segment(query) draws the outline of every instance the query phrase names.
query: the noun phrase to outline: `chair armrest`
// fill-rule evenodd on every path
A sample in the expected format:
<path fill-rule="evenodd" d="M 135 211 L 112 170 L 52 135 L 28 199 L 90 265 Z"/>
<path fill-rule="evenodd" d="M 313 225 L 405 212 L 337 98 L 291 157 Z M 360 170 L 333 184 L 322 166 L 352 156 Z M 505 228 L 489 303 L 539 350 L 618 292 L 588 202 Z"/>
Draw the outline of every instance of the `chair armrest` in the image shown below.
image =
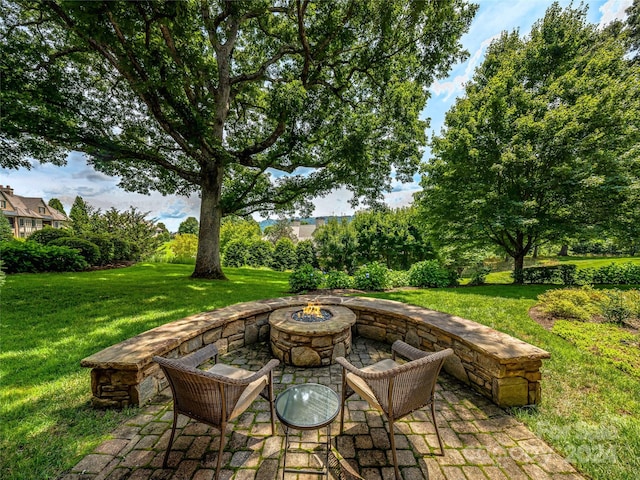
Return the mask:
<path fill-rule="evenodd" d="M 184 365 L 189 366 L 195 368 L 211 358 L 217 356 L 218 350 L 215 344 L 210 344 L 192 353 L 176 360 Z"/>
<path fill-rule="evenodd" d="M 252 382 L 265 375 L 269 374 L 275 367 L 279 365 L 280 361 L 277 359 L 272 359 L 259 370 L 249 377 L 243 380 L 248 384 Z"/>
<path fill-rule="evenodd" d="M 195 370 L 198 374 L 212 379 L 216 381 L 230 385 L 247 385 L 263 376 L 267 375 L 280 363 L 278 359 L 271 359 L 266 365 L 256 372 L 252 373 L 252 375 L 244 378 L 234 378 L 203 370 Z"/>
<path fill-rule="evenodd" d="M 396 353 L 397 354 L 411 361 L 430 355 L 433 352 L 426 352 L 410 345 L 400 340 L 396 340 L 392 345 L 392 349 L 395 358 Z"/>
<path fill-rule="evenodd" d="M 393 368 L 385 371 L 371 372 L 367 372 L 360 369 L 356 367 L 349 362 L 343 357 L 337 357 L 336 362 L 340 364 L 345 370 L 347 370 L 357 376 L 366 380 L 380 380 L 391 377 L 395 375 L 398 367 Z"/>

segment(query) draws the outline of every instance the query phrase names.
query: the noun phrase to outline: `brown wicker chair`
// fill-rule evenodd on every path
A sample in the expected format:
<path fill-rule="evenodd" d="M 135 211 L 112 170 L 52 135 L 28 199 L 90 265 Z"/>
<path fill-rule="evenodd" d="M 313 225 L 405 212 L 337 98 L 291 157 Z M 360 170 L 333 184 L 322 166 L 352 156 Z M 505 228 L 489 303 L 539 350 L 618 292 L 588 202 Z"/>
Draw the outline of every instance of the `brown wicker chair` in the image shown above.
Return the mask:
<path fill-rule="evenodd" d="M 275 432 L 273 385 L 273 370 L 280 362 L 275 359 L 270 360 L 258 373 L 217 363 L 207 371 L 196 368 L 209 359 L 217 356 L 217 348 L 212 344 L 180 359 L 169 359 L 157 356 L 153 358 L 161 367 L 171 387 L 174 402 L 172 430 L 162 466 L 166 468 L 169 455 L 175 434 L 178 415 L 182 414 L 198 421 L 213 426 L 221 431 L 215 478 L 218 478 L 224 446 L 226 426 L 229 421 L 237 417 L 249 407 L 259 394 L 270 402 L 272 436 Z"/>
<path fill-rule="evenodd" d="M 429 404 L 440 448 L 440 456 L 445 454 L 435 419 L 434 394 L 437 377 L 447 356 L 453 354 L 453 350 L 448 349 L 434 353 L 425 352 L 398 340 L 392 344 L 393 359 L 386 359 L 361 369 L 354 366 L 343 357 L 339 357 L 335 360 L 343 367 L 342 386 L 342 406 L 340 422 L 340 434 L 344 430 L 344 411 L 346 399 L 356 393 L 388 418 L 391 446 L 396 478 L 401 479 L 398 466 L 394 433 L 394 425 L 395 421 Z M 411 361 L 403 364 L 395 363 L 397 353 Z"/>

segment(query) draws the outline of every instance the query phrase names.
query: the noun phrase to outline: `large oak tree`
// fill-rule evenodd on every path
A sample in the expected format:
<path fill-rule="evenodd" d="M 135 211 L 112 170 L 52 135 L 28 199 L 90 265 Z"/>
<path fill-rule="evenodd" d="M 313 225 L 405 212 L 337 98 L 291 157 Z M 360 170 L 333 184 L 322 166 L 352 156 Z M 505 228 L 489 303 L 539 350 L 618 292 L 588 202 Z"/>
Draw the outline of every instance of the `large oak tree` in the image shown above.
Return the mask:
<path fill-rule="evenodd" d="M 464 54 L 458 40 L 468 27 L 476 8 L 460 0 L 338 0 L 313 2 L 309 0 L 109 1 L 2 0 L 0 50 L 2 121 L 0 137 L 3 166 L 28 167 L 30 158 L 62 164 L 69 150 L 83 151 L 95 169 L 120 178 L 120 186 L 132 191 L 189 194 L 197 191 L 201 197 L 199 244 L 194 277 L 223 278 L 219 252 L 219 230 L 223 216 L 310 209 L 309 198 L 346 185 L 357 200 L 376 201 L 389 186 L 391 174 L 408 181 L 419 164 L 426 123 L 418 118 L 428 98 L 427 86 Z"/>
<path fill-rule="evenodd" d="M 463 244 L 468 246 L 491 243 L 500 247 L 515 259 L 514 278 L 519 281 L 525 256 L 538 244 L 556 242 L 591 225 L 607 225 L 626 209 L 639 209 L 627 200 L 638 185 L 640 160 L 636 152 L 640 137 L 640 77 L 638 67 L 625 60 L 625 38 L 618 25 L 601 31 L 586 21 L 586 10 L 569 8 L 563 10 L 555 3 L 533 27 L 529 37 L 520 37 L 517 32 L 505 33 L 491 44 L 484 61 L 465 88 L 465 93 L 446 115 L 445 127 L 432 143 L 433 156 L 426 168 L 419 201 L 438 241 L 445 244 Z"/>

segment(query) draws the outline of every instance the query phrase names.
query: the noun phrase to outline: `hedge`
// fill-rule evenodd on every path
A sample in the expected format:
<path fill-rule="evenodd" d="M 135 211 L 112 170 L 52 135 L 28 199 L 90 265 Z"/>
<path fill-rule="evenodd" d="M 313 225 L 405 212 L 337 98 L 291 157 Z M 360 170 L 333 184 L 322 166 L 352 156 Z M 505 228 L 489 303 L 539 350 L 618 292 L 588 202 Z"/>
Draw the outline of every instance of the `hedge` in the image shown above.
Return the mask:
<path fill-rule="evenodd" d="M 13 241 L 12 242 L 0 243 L 0 256 L 2 259 L 2 268 L 7 274 L 20 273 L 57 272 L 72 271 L 79 271 L 87 268 L 88 264 L 78 250 L 64 246 L 44 245 L 30 241 L 25 242 Z"/>

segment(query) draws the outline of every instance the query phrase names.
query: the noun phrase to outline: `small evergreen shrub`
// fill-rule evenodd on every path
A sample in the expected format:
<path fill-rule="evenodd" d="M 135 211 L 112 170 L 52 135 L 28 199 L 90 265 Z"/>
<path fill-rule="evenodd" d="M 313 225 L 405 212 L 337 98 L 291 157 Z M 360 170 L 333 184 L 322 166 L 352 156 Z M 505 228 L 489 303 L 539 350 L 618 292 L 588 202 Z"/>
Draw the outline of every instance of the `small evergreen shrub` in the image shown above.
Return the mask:
<path fill-rule="evenodd" d="M 297 243 L 295 247 L 296 254 L 297 258 L 297 264 L 300 266 L 307 264 L 309 264 L 315 267 L 318 267 L 318 263 L 316 255 L 315 248 L 313 244 L 310 240 L 305 240 Z"/>
<path fill-rule="evenodd" d="M 223 264 L 228 267 L 241 267 L 247 264 L 247 246 L 243 241 L 235 240 L 230 242 L 227 246 L 224 256 L 223 260 Z"/>
<path fill-rule="evenodd" d="M 420 287 L 428 287 L 441 288 L 451 286 L 457 283 L 457 276 L 455 272 L 450 271 L 444 267 L 436 260 L 427 260 L 413 264 L 409 271 L 409 281 L 411 286 Z"/>
<path fill-rule="evenodd" d="M 389 270 L 387 275 L 388 281 L 388 286 L 391 288 L 405 287 L 410 285 L 409 275 L 409 271 L 397 270 Z"/>
<path fill-rule="evenodd" d="M 611 323 L 624 324 L 635 318 L 640 319 L 640 291 L 635 290 L 625 291 L 616 290 L 605 290 L 606 297 L 602 303 L 602 314 L 605 320 Z"/>
<path fill-rule="evenodd" d="M 269 267 L 272 262 L 274 248 L 271 242 L 264 240 L 255 240 L 249 244 L 247 255 L 247 264 L 253 267 Z"/>
<path fill-rule="evenodd" d="M 272 268 L 279 271 L 283 271 L 296 268 L 298 261 L 294 244 L 289 238 L 280 238 L 276 243 L 274 248 L 272 260 Z"/>
<path fill-rule="evenodd" d="M 54 228 L 50 226 L 45 226 L 45 227 L 32 233 L 27 239 L 28 240 L 38 243 L 42 245 L 46 245 L 55 240 L 61 238 L 68 237 L 72 236 L 72 231 L 67 229 L 60 229 Z"/>
<path fill-rule="evenodd" d="M 324 281 L 324 286 L 329 289 L 348 289 L 353 288 L 353 279 L 347 273 L 340 271 L 334 271 L 336 270 L 326 273 Z"/>
<path fill-rule="evenodd" d="M 4 242 L 0 244 L 0 254 L 3 264 L 3 269 L 7 274 L 21 273 L 79 271 L 87 268 L 88 264 L 78 250 L 69 248 L 64 246 L 44 245 L 29 241 L 26 242 L 16 241 Z"/>
<path fill-rule="evenodd" d="M 313 290 L 317 290 L 321 284 L 323 280 L 322 272 L 313 268 L 309 263 L 296 268 L 289 277 L 290 292 L 296 293 Z"/>
<path fill-rule="evenodd" d="M 359 267 L 354 274 L 354 286 L 358 289 L 372 291 L 382 291 L 388 287 L 388 283 L 387 274 L 388 270 L 386 266 L 378 262 L 372 262 L 372 263 Z"/>
<path fill-rule="evenodd" d="M 89 265 L 98 265 L 100 258 L 100 252 L 99 247 L 90 241 L 75 237 L 62 237 L 50 242 L 49 245 L 64 246 L 78 250 Z"/>

